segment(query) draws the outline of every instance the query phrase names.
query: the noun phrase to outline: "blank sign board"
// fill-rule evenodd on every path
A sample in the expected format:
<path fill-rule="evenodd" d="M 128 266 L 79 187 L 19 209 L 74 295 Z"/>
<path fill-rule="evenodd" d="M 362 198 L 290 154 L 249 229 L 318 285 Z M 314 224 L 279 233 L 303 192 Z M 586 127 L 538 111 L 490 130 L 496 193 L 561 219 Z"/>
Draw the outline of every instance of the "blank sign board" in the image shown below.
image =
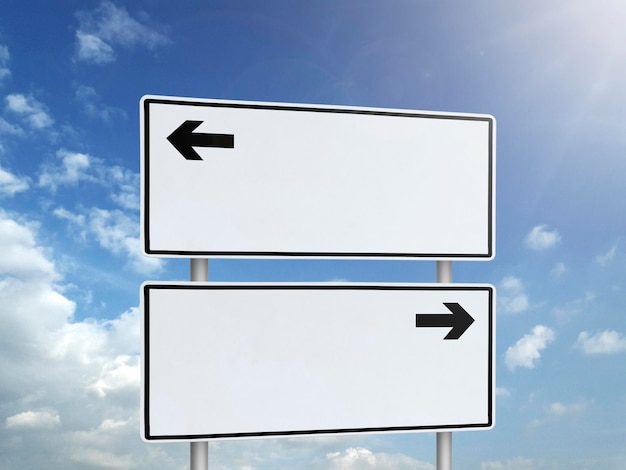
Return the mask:
<path fill-rule="evenodd" d="M 142 287 L 143 311 L 142 437 L 147 441 L 331 434 L 340 433 L 421 431 L 492 428 L 494 421 L 494 287 L 487 285 L 266 284 L 146 283 Z"/>
<path fill-rule="evenodd" d="M 400 110 L 191 99 L 148 96 L 141 101 L 142 163 L 142 245 L 145 254 L 155 256 L 263 257 L 270 256 L 394 258 L 490 259 L 494 256 L 495 206 L 495 122 L 492 116 Z"/>

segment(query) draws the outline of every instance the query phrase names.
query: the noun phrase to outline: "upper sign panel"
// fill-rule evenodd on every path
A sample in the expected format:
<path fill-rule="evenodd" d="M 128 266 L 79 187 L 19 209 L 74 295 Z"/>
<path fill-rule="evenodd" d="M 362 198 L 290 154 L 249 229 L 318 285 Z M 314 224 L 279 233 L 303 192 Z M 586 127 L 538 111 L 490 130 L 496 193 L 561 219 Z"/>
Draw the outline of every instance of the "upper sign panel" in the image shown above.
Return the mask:
<path fill-rule="evenodd" d="M 187 99 L 146 96 L 141 101 L 142 163 L 142 245 L 145 254 L 155 256 L 276 257 L 492 259 L 495 251 L 495 120 L 492 116 L 381 109 Z"/>

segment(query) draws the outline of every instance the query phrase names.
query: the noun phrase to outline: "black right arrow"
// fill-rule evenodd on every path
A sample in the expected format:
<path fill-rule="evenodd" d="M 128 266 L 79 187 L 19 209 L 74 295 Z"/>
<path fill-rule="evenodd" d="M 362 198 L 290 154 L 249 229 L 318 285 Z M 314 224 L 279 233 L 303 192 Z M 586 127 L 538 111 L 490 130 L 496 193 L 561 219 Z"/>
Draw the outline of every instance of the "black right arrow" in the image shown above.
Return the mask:
<path fill-rule="evenodd" d="M 203 121 L 185 121 L 166 138 L 179 152 L 186 160 L 202 160 L 199 154 L 195 151 L 193 147 L 207 147 L 230 148 L 234 148 L 234 135 L 230 134 L 194 133 L 193 131 L 203 123 Z"/>
<path fill-rule="evenodd" d="M 416 327 L 453 327 L 444 339 L 459 339 L 463 334 L 475 320 L 466 310 L 457 303 L 443 303 L 452 314 L 416 314 Z"/>

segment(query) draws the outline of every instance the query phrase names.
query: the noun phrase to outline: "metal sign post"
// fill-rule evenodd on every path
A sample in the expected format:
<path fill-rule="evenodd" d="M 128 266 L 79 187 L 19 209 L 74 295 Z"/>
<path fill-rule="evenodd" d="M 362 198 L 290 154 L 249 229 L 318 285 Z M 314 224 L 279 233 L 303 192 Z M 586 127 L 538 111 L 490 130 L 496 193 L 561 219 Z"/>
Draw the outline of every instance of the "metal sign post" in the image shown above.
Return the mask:
<path fill-rule="evenodd" d="M 196 441 L 190 443 L 190 470 L 208 470 L 208 441 Z M 203 282 L 208 281 L 208 259 L 192 258 L 190 260 L 190 281 Z"/>
<path fill-rule="evenodd" d="M 452 432 L 437 432 L 436 437 L 436 449 L 437 461 L 437 470 L 452 470 Z M 437 261 L 436 266 L 436 279 L 437 283 L 452 283 L 452 261 Z"/>

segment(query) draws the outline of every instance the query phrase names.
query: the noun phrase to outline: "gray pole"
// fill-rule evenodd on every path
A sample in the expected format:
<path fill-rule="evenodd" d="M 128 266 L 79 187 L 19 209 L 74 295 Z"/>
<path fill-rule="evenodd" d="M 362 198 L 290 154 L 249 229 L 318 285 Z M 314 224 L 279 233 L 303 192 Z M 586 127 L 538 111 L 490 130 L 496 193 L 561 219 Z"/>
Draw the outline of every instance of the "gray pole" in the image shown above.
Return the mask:
<path fill-rule="evenodd" d="M 208 259 L 194 258 L 190 258 L 190 281 L 204 282 L 208 281 Z"/>
<path fill-rule="evenodd" d="M 452 432 L 436 432 L 437 456 L 437 470 L 452 470 Z"/>
<path fill-rule="evenodd" d="M 452 432 L 438 432 L 436 435 L 437 459 L 437 470 L 452 470 Z M 436 266 L 436 275 L 437 283 L 452 283 L 452 261 L 437 261 Z"/>
<path fill-rule="evenodd" d="M 452 261 L 437 261 L 436 268 L 436 275 L 437 283 L 452 283 Z"/>
<path fill-rule="evenodd" d="M 208 470 L 208 441 L 190 442 L 190 470 Z M 190 281 L 203 282 L 208 281 L 208 259 L 190 258 Z"/>

